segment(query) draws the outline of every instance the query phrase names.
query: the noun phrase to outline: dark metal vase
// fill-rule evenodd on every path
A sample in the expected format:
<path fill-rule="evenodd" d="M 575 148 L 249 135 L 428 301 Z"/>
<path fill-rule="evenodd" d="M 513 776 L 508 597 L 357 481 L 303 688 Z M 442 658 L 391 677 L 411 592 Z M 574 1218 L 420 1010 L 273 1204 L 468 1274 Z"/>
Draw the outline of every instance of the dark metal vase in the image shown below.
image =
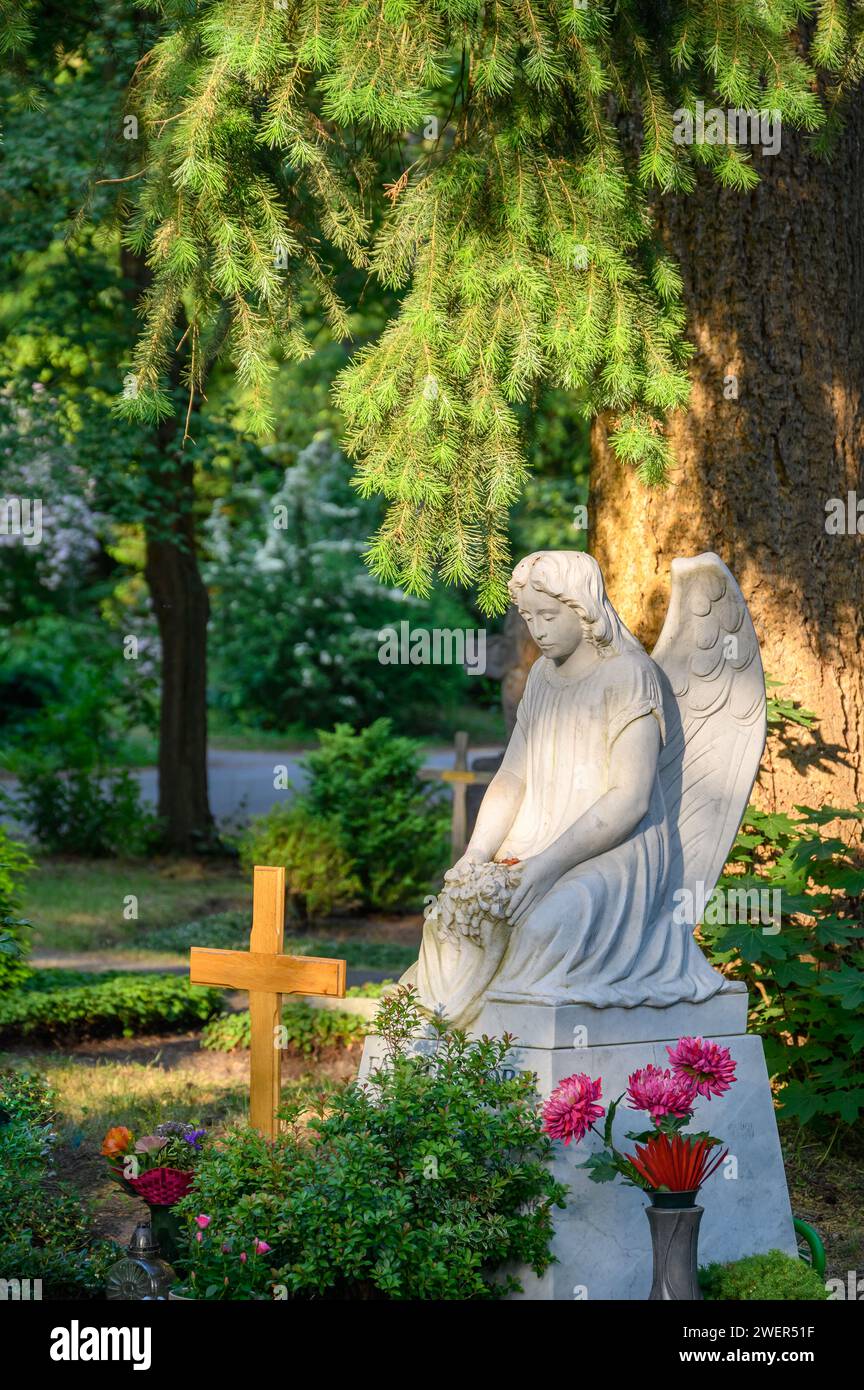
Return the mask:
<path fill-rule="evenodd" d="M 178 1258 L 178 1244 L 181 1231 L 179 1219 L 172 1207 L 148 1204 L 151 1216 L 152 1230 L 163 1258 L 170 1263 Z"/>
<path fill-rule="evenodd" d="M 702 1296 L 698 1281 L 698 1235 L 703 1209 L 695 1204 L 695 1192 L 683 1193 L 653 1193 L 653 1202 L 645 1208 L 651 1232 L 653 1257 L 653 1280 L 648 1301 L 686 1301 L 701 1300 Z"/>

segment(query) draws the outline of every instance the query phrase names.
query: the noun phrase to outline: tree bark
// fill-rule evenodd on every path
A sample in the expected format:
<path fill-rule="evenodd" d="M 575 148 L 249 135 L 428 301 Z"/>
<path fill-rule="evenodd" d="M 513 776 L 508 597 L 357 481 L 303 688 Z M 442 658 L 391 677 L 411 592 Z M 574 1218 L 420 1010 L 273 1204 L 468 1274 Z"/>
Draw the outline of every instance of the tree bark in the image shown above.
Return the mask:
<path fill-rule="evenodd" d="M 154 430 L 156 466 L 154 484 L 166 505 L 144 521 L 146 544 L 145 576 L 160 633 L 161 671 L 158 776 L 158 813 L 163 825 L 163 847 L 185 854 L 213 847 L 215 836 L 207 785 L 207 630 L 209 615 L 209 598 L 198 567 L 194 512 L 194 462 L 178 448 L 179 421 L 171 416 Z M 130 297 L 136 304 L 150 277 L 143 259 L 126 250 L 121 253 Z M 179 364 L 175 358 L 173 369 L 179 378 Z"/>
<path fill-rule="evenodd" d="M 762 182 L 749 194 L 722 191 L 704 178 L 691 196 L 665 199 L 656 210 L 662 236 L 682 267 L 694 360 L 692 405 L 672 422 L 670 433 L 678 464 L 666 489 L 647 490 L 611 453 L 603 420 L 594 423 L 589 543 L 605 574 L 611 600 L 650 651 L 666 614 L 671 559 L 714 549 L 735 573 L 750 607 L 768 673 L 785 684 L 782 693 L 816 712 L 819 722 L 814 733 L 791 726 L 770 739 L 757 794 L 760 806 L 789 811 L 796 804 L 848 806 L 864 799 L 864 570 L 861 535 L 826 531 L 826 503 L 854 492 L 863 500 L 862 449 L 864 442 L 864 336 L 861 323 L 864 293 L 864 105 L 859 98 L 831 163 L 808 152 L 806 140 L 784 129 L 781 152 L 772 158 L 754 154 Z"/>
<path fill-rule="evenodd" d="M 486 675 L 501 682 L 502 707 L 508 740 L 515 728 L 517 711 L 531 667 L 540 653 L 530 634 L 527 626 L 514 604 L 508 607 L 502 632 L 487 639 L 486 656 Z"/>
<path fill-rule="evenodd" d="M 192 460 L 184 459 L 174 470 L 177 508 L 171 519 L 171 536 L 148 527 L 145 575 L 159 628 L 161 647 L 161 675 L 158 813 L 164 824 L 164 846 L 179 852 L 195 852 L 212 846 L 214 831 L 207 786 L 207 629 L 210 603 L 197 563 L 193 514 L 194 478 Z"/>

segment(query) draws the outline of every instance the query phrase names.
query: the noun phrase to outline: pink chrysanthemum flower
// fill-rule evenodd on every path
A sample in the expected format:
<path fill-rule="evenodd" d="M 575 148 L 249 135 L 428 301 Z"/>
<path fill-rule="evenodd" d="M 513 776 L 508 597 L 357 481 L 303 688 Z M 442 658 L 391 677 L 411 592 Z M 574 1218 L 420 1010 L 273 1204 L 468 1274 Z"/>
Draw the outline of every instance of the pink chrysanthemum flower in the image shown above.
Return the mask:
<path fill-rule="evenodd" d="M 586 1074 L 575 1074 L 562 1080 L 550 1095 L 543 1107 L 544 1130 L 552 1139 L 563 1139 L 566 1146 L 573 1139 L 580 1142 L 592 1124 L 605 1114 L 604 1108 L 596 1104 L 602 1093 L 601 1079 L 593 1080 Z"/>
<path fill-rule="evenodd" d="M 636 1070 L 628 1079 L 628 1103 L 631 1108 L 648 1112 L 655 1121 L 669 1115 L 684 1117 L 691 1113 L 696 1095 L 696 1087 L 693 1078 L 649 1063 L 646 1067 Z"/>
<path fill-rule="evenodd" d="M 732 1059 L 728 1049 L 713 1042 L 706 1042 L 702 1038 L 682 1037 L 674 1048 L 667 1047 L 671 1066 L 678 1075 L 692 1077 L 697 1093 L 708 1099 L 724 1094 L 735 1080 L 736 1064 Z"/>

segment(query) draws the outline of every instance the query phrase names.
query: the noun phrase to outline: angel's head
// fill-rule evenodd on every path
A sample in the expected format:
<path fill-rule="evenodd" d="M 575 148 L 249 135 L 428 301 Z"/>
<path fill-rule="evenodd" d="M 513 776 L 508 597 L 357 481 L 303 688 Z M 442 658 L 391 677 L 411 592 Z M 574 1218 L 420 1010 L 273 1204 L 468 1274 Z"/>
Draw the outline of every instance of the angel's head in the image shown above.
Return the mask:
<path fill-rule="evenodd" d="M 510 595 L 542 652 L 554 661 L 561 662 L 573 653 L 582 641 L 587 641 L 601 658 L 615 655 L 625 649 L 643 650 L 637 640 L 624 625 L 609 601 L 600 569 L 593 557 L 581 551 L 540 551 L 527 556 L 515 568 L 508 586 Z"/>

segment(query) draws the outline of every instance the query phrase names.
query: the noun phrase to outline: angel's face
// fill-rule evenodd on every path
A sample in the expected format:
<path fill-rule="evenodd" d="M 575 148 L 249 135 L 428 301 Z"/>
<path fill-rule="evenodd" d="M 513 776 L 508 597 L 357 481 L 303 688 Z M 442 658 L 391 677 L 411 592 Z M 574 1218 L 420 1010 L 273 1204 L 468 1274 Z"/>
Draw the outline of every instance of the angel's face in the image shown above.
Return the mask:
<path fill-rule="evenodd" d="M 572 607 L 528 584 L 520 592 L 518 608 L 528 627 L 532 637 L 544 655 L 556 662 L 562 662 L 572 655 L 583 640 L 582 622 Z"/>

